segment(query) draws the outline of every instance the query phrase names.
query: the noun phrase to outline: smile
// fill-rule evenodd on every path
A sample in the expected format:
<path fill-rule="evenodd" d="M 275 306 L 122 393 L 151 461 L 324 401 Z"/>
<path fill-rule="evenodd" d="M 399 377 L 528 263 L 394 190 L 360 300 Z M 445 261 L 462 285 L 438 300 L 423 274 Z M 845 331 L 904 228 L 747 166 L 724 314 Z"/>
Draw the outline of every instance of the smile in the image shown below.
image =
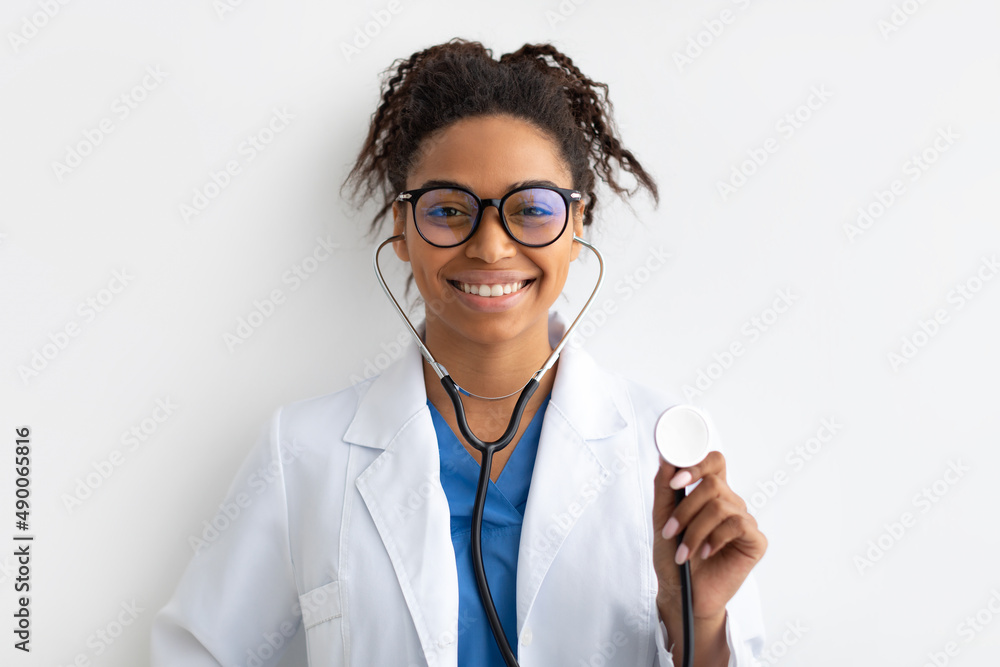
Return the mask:
<path fill-rule="evenodd" d="M 448 281 L 453 285 L 459 289 L 467 293 L 484 297 L 498 297 L 515 293 L 521 290 L 535 280 L 532 279 L 528 280 L 502 284 L 476 284 L 464 283 L 456 281 Z"/>

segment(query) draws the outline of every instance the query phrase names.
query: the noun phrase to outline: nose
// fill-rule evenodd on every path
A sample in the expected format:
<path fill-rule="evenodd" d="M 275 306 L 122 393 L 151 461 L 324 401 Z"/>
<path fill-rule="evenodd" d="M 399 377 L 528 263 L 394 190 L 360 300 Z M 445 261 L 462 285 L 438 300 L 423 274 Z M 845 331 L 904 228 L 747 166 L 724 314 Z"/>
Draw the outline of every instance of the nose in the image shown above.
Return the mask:
<path fill-rule="evenodd" d="M 484 204 L 484 208 L 480 222 L 472 237 L 466 243 L 466 256 L 480 259 L 489 265 L 503 259 L 515 256 L 517 252 L 516 243 L 507 233 L 500 218 L 500 212 L 495 204 Z"/>

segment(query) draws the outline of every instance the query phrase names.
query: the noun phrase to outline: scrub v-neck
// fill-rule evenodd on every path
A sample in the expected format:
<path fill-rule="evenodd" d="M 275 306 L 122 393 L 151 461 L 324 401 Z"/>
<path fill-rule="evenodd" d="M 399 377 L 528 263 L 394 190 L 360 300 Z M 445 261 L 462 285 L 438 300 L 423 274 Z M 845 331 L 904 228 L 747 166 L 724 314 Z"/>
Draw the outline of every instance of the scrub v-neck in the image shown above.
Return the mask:
<path fill-rule="evenodd" d="M 451 516 L 451 532 L 458 572 L 459 598 L 458 650 L 460 664 L 504 667 L 504 662 L 494 639 L 479 596 L 472 564 L 471 539 L 472 507 L 481 466 L 464 447 L 438 410 L 428 401 L 438 441 L 440 460 L 440 477 L 449 505 Z M 484 567 L 498 615 L 512 649 L 516 652 L 516 572 L 521 530 L 544 414 L 551 396 L 547 395 L 518 441 L 496 482 L 489 481 L 483 519 L 482 539 Z"/>

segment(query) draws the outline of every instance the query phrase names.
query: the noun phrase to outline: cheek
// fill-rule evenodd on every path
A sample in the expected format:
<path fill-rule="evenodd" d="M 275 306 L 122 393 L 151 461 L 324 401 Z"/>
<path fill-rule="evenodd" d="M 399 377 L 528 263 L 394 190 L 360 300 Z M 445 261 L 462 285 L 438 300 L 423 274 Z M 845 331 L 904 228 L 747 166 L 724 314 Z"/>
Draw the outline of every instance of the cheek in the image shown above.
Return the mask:
<path fill-rule="evenodd" d="M 427 264 L 422 261 L 422 258 L 411 256 L 411 267 L 415 282 L 422 293 L 426 293 L 429 279 L 426 269 Z"/>
<path fill-rule="evenodd" d="M 546 262 L 540 265 L 544 272 L 550 289 L 561 291 L 564 285 L 569 272 L 570 258 L 571 249 L 567 248 L 561 248 L 558 256 L 547 258 Z"/>
<path fill-rule="evenodd" d="M 438 277 L 439 269 L 447 262 L 447 258 L 441 256 L 421 242 L 424 247 L 417 246 L 410 249 L 410 263 L 413 275 L 419 289 L 424 294 L 428 289 L 437 290 L 442 289 Z"/>

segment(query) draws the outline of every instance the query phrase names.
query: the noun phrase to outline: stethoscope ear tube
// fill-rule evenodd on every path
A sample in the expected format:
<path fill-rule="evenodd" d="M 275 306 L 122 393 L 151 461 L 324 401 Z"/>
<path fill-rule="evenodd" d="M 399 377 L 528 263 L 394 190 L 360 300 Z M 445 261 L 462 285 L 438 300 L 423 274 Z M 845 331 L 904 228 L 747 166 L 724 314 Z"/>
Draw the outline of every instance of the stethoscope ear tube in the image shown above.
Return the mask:
<path fill-rule="evenodd" d="M 500 451 L 510 444 L 519 427 L 522 414 L 528 402 L 539 386 L 539 382 L 535 377 L 531 378 L 522 390 L 508 424 L 506 431 L 498 440 L 488 443 L 478 438 L 472 431 L 467 422 L 464 407 L 458 387 L 449 375 L 445 375 L 441 380 L 443 386 L 453 402 L 459 427 L 463 435 L 475 449 L 483 453 Z"/>

